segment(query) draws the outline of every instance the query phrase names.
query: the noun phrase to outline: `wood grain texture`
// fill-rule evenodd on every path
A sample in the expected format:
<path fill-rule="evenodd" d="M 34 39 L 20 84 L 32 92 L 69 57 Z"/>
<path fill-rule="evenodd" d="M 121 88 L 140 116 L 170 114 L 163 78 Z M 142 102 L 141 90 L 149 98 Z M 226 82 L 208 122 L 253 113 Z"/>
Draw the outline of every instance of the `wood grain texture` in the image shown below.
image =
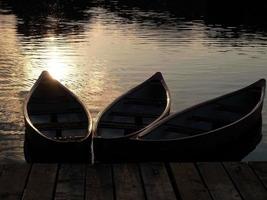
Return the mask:
<path fill-rule="evenodd" d="M 82 164 L 62 164 L 59 169 L 59 171 L 56 190 L 55 195 L 55 199 L 58 200 L 64 200 L 68 199 L 77 200 L 83 200 L 85 195 L 84 193 L 85 187 L 85 174 L 86 166 Z"/>
<path fill-rule="evenodd" d="M 203 200 L 267 200 L 267 194 L 266 182 L 267 178 L 267 162 L 254 162 L 246 163 L 242 162 L 218 163 L 204 163 L 172 163 L 168 164 L 160 163 L 146 163 L 136 164 L 132 163 L 106 164 L 87 165 L 83 164 L 35 164 L 31 165 L 27 164 L 14 164 L 0 165 L 0 199 L 7 200 L 32 200 L 36 199 L 45 200 L 49 199 L 98 200 L 131 199 L 162 200 L 178 199 L 181 200 Z"/>
<path fill-rule="evenodd" d="M 176 186 L 178 191 L 181 199 L 200 200 L 211 200 L 208 190 L 203 183 L 199 174 L 196 168 L 193 163 L 170 163 L 171 172 L 173 176 L 174 184 L 175 182 L 175 188 Z"/>
<path fill-rule="evenodd" d="M 118 200 L 123 200 L 125 199 L 130 200 L 134 200 L 138 199 L 140 200 L 145 199 L 144 191 L 143 189 L 139 171 L 138 166 L 137 164 L 114 164 L 113 167 L 114 179 L 114 183 L 116 198 Z"/>
<path fill-rule="evenodd" d="M 53 199 L 54 191 L 56 183 L 57 168 L 58 168 L 57 164 L 33 164 L 25 190 L 23 196 L 23 200 L 37 200 L 35 199 L 42 200 L 48 200 Z"/>
<path fill-rule="evenodd" d="M 26 183 L 30 169 L 31 166 L 28 164 L 8 164 L 2 166 L 2 170 L 0 174 L 0 199 L 7 200 L 14 200 L 21 199 Z"/>
<path fill-rule="evenodd" d="M 140 164 L 142 178 L 144 183 L 145 192 L 146 194 L 147 200 L 171 200 L 176 199 L 176 195 L 175 194 L 166 169 L 164 163 L 143 163 L 145 164 Z"/>
<path fill-rule="evenodd" d="M 267 198 L 267 191 L 264 187 L 262 183 L 260 181 L 256 176 L 252 170 L 247 164 L 248 163 L 228 162 L 230 163 L 223 163 L 230 176 L 240 193 L 244 200 L 266 200 Z"/>
<path fill-rule="evenodd" d="M 264 185 L 266 189 L 267 187 L 267 162 L 250 162 L 249 164 L 262 182 Z"/>
<path fill-rule="evenodd" d="M 204 162 L 206 163 L 197 163 L 197 165 L 202 176 L 207 186 L 210 193 L 214 200 L 242 200 L 242 199 L 230 178 L 227 173 L 224 169 L 221 163 L 208 163 Z"/>
<path fill-rule="evenodd" d="M 88 200 L 113 200 L 114 198 L 113 191 L 112 170 L 111 165 L 109 164 L 97 164 L 93 166 L 91 165 L 90 164 L 87 168 L 86 179 L 86 195 L 85 199 Z"/>

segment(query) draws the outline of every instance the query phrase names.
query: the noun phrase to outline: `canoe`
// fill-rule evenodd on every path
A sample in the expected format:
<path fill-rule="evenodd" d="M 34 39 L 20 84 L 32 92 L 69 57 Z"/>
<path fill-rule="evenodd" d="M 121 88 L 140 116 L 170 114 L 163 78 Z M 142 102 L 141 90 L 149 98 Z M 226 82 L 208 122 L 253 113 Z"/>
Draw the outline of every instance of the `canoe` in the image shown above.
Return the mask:
<path fill-rule="evenodd" d="M 116 154 L 110 155 L 108 159 L 115 162 L 128 161 L 178 161 L 185 162 L 208 161 L 235 161 L 243 159 L 247 154 L 255 148 L 260 141 L 262 136 L 261 130 L 262 124 L 262 115 L 261 115 L 265 93 L 266 80 L 262 79 L 251 85 L 236 91 L 196 105 L 179 112 L 170 115 L 149 127 L 134 137 L 130 138 L 126 145 L 120 146 L 121 152 L 117 149 Z M 116 143 L 113 147 L 116 148 Z"/>
<path fill-rule="evenodd" d="M 252 84 L 239 90 L 208 101 L 202 103 L 171 115 L 153 126 L 145 130 L 137 136 L 133 142 L 134 147 L 139 150 L 135 154 L 139 152 L 143 160 L 194 161 L 219 161 L 240 160 L 245 156 L 243 152 L 254 149 L 261 139 L 262 110 L 265 93 L 266 81 L 262 79 Z"/>
<path fill-rule="evenodd" d="M 31 162 L 76 162 L 86 161 L 90 162 L 91 158 L 92 126 L 92 119 L 84 104 L 69 90 L 58 81 L 52 78 L 47 71 L 43 71 L 38 79 L 30 91 L 26 98 L 24 106 L 25 132 L 24 152 L 26 161 Z"/>
<path fill-rule="evenodd" d="M 169 115 L 170 109 L 170 93 L 161 73 L 157 72 L 151 77 L 139 85 L 135 87 L 119 97 L 98 115 L 95 125 L 94 134 L 94 152 L 96 160 L 101 161 L 99 160 L 105 161 L 109 154 L 116 155 L 116 150 L 123 151 L 120 147 L 121 145 L 126 144 L 129 138 L 134 136 L 156 123 L 161 119 Z"/>

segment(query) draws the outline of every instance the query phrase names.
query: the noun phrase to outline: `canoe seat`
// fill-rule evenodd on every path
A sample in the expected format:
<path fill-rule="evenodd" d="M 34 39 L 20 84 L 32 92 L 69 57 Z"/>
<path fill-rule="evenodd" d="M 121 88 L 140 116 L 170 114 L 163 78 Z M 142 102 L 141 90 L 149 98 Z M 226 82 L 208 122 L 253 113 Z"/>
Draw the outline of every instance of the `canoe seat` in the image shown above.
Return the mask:
<path fill-rule="evenodd" d="M 53 139 L 56 138 L 73 138 L 84 137 L 88 134 L 88 130 L 87 127 L 81 127 L 77 128 L 74 129 L 72 128 L 66 129 L 50 129 L 40 130 L 41 133 L 48 137 Z"/>
<path fill-rule="evenodd" d="M 102 122 L 98 125 L 99 129 L 99 130 L 106 129 L 115 130 L 111 132 L 106 130 L 101 133 L 102 137 L 121 137 L 130 134 L 139 130 L 143 128 L 143 126 L 138 126 L 134 124 L 127 123 L 123 123 L 115 122 L 117 123 L 111 122 L 113 123 Z"/>
<path fill-rule="evenodd" d="M 42 107 L 41 105 L 37 107 L 30 107 L 29 111 L 30 115 L 38 115 L 51 114 L 55 114 L 72 113 L 78 113 L 83 112 L 82 108 L 80 107 L 51 107 L 53 106 Z"/>
<path fill-rule="evenodd" d="M 117 125 L 123 124 L 131 126 L 136 126 L 134 127 L 138 126 L 141 127 L 149 125 L 151 123 L 144 123 L 142 119 L 137 119 L 133 122 L 135 123 L 129 122 L 114 121 L 110 121 L 104 120 L 106 121 L 101 120 L 100 125 L 102 124 L 106 124 L 111 125 L 109 124 L 114 124 L 114 126 Z M 141 121 L 138 121 L 139 120 Z"/>
<path fill-rule="evenodd" d="M 71 129 L 75 129 L 86 128 L 88 126 L 88 122 L 87 121 L 84 121 L 80 122 L 73 122 L 69 123 L 71 122 L 63 123 L 56 122 L 52 123 L 54 122 L 48 123 L 37 123 L 33 125 L 40 130 L 58 130 Z"/>
<path fill-rule="evenodd" d="M 104 121 L 102 121 L 99 123 L 99 127 L 104 128 L 119 129 L 137 129 L 139 128 L 138 125 L 130 123 L 113 122 Z"/>
<path fill-rule="evenodd" d="M 84 136 L 63 136 L 59 137 L 55 137 L 52 139 L 63 141 L 68 141 L 79 140 L 84 138 Z"/>
<path fill-rule="evenodd" d="M 143 113 L 139 112 L 141 113 L 131 112 L 120 112 L 114 111 L 110 113 L 111 115 L 120 116 L 128 116 L 139 117 L 152 118 L 156 118 L 160 116 L 160 114 L 152 113 Z"/>
<path fill-rule="evenodd" d="M 149 113 L 136 113 L 124 112 L 126 113 L 122 112 L 111 112 L 111 115 L 118 116 L 132 117 L 134 118 L 134 122 L 136 126 L 142 126 L 146 125 L 148 121 L 151 123 L 151 122 L 155 120 L 154 119 L 159 117 L 159 115 L 157 115 Z M 144 118 L 151 118 L 152 120 L 148 120 Z"/>

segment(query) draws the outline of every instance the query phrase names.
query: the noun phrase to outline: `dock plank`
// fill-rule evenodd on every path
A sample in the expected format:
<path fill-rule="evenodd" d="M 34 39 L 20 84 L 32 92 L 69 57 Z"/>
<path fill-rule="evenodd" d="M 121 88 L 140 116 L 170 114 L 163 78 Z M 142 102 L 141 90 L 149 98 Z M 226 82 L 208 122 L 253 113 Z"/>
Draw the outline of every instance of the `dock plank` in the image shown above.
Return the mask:
<path fill-rule="evenodd" d="M 55 199 L 58 200 L 72 199 L 73 200 L 83 200 L 85 195 L 84 193 L 85 189 L 85 174 L 86 166 L 83 164 L 62 164 L 59 169 L 58 176 L 57 185 L 55 195 Z"/>
<path fill-rule="evenodd" d="M 264 185 L 266 189 L 267 187 L 267 162 L 249 162 L 249 164 L 253 169 L 254 171 L 262 182 Z"/>
<path fill-rule="evenodd" d="M 196 163 L 174 163 L 166 164 L 162 163 L 134 163 L 100 164 L 93 165 L 79 164 L 12 164 L 0 165 L 0 199 L 15 200 L 20 199 L 24 200 L 47 199 L 101 200 L 130 199 L 163 200 L 176 199 L 183 200 L 188 199 L 192 200 L 196 199 L 215 200 L 267 200 L 267 189 L 266 185 L 267 177 L 267 162 L 251 162 L 247 163 L 243 162 L 209 163 L 204 162 Z"/>
<path fill-rule="evenodd" d="M 4 165 L 0 165 L 0 177 L 1 177 L 3 169 L 4 169 Z"/>
<path fill-rule="evenodd" d="M 256 176 L 252 170 L 247 164 L 248 163 L 228 162 L 230 163 L 223 163 L 231 178 L 235 184 L 241 195 L 244 200 L 266 200 L 267 198 L 267 191 L 264 187 L 262 183 L 260 181 Z"/>
<path fill-rule="evenodd" d="M 208 190 L 205 186 L 194 164 L 192 163 L 170 163 L 170 166 L 171 172 L 173 176 L 174 184 L 178 192 L 181 199 L 200 200 L 211 200 L 211 198 Z"/>
<path fill-rule="evenodd" d="M 125 200 L 123 199 L 132 200 L 136 200 L 136 199 L 140 200 L 145 199 L 145 196 L 144 191 L 142 185 L 141 179 L 138 166 L 137 164 L 113 164 L 113 169 L 114 184 L 116 199 L 119 200 Z"/>
<path fill-rule="evenodd" d="M 86 194 L 85 199 L 88 200 L 112 200 L 114 199 L 113 190 L 112 171 L 111 166 L 110 164 L 97 164 L 93 166 L 91 165 L 87 166 L 86 179 Z"/>
<path fill-rule="evenodd" d="M 55 186 L 56 184 L 56 178 L 58 166 L 57 164 L 33 164 L 25 190 L 23 196 L 22 200 L 36 200 L 34 199 L 43 200 L 49 200 L 53 198 Z"/>
<path fill-rule="evenodd" d="M 30 171 L 31 165 L 27 164 L 5 164 L 7 165 L 2 165 L 2 169 L 0 175 L 0 199 L 10 200 L 14 200 L 21 199 L 26 183 L 26 181 L 28 177 Z"/>
<path fill-rule="evenodd" d="M 208 163 L 204 162 L 206 163 L 197 163 L 197 166 L 202 176 L 204 181 L 206 184 L 211 195 L 214 200 L 242 200 L 242 199 L 232 182 L 226 171 L 224 169 L 221 163 Z"/>
<path fill-rule="evenodd" d="M 166 169 L 164 163 L 143 163 L 145 164 L 140 164 L 141 173 L 144 184 L 144 187 L 147 200 L 171 200 L 176 199 L 176 195 L 175 194 Z"/>

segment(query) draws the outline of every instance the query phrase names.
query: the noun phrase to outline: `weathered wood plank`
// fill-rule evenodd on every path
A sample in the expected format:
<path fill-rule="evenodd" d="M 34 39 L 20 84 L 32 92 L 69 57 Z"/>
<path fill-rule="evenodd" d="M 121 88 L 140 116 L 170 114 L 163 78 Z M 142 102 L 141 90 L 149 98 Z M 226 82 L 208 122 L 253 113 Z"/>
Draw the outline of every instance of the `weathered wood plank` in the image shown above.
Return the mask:
<path fill-rule="evenodd" d="M 114 183 L 116 198 L 118 200 L 122 200 L 126 199 L 131 200 L 136 200 L 136 199 L 140 200 L 145 199 L 145 196 L 144 191 L 142 185 L 141 179 L 138 166 L 137 164 L 114 164 L 113 167 L 113 171 Z"/>
<path fill-rule="evenodd" d="M 211 199 L 211 198 L 207 189 L 203 183 L 201 178 L 196 168 L 193 163 L 180 163 L 182 164 L 176 163 L 170 163 L 171 174 L 173 175 L 174 184 L 178 191 L 181 198 L 181 199 L 200 200 L 207 200 Z"/>
<path fill-rule="evenodd" d="M 147 199 L 148 200 L 171 200 L 176 199 L 176 197 L 166 169 L 163 163 L 146 163 L 140 165 L 142 178 L 143 178 L 144 186 Z"/>
<path fill-rule="evenodd" d="M 267 187 L 267 162 L 250 162 L 249 164 L 253 169 L 254 171 L 262 182 L 264 185 L 266 189 Z"/>
<path fill-rule="evenodd" d="M 107 164 L 98 164 L 96 165 L 87 167 L 86 178 L 86 190 L 85 199 L 88 200 L 114 200 L 113 189 L 112 172 L 111 165 Z"/>
<path fill-rule="evenodd" d="M 225 167 L 232 179 L 240 193 L 244 200 L 266 200 L 267 198 L 267 191 L 264 187 L 262 183 L 260 181 L 256 176 L 252 170 L 246 163 L 230 162 L 228 163 L 223 163 Z"/>
<path fill-rule="evenodd" d="M 26 183 L 27 178 L 30 171 L 30 167 L 32 167 L 28 164 L 8 164 L 2 166 L 2 171 L 0 174 L 0 199 L 10 200 L 14 200 L 21 199 Z"/>
<path fill-rule="evenodd" d="M 2 172 L 4 168 L 4 165 L 0 165 L 0 178 L 2 173 Z"/>
<path fill-rule="evenodd" d="M 86 166 L 82 164 L 62 164 L 59 169 L 57 185 L 55 195 L 55 199 L 58 200 L 72 199 L 73 200 L 83 200 L 85 195 L 84 196 L 85 182 L 85 178 Z"/>
<path fill-rule="evenodd" d="M 58 170 L 57 164 L 33 164 L 32 166 L 27 164 L 18 164 L 0 165 L 0 199 L 10 200 L 21 199 L 25 200 L 32 199 L 52 199 L 54 194 L 56 199 L 84 199 L 100 200 L 107 199 L 111 200 L 116 199 L 154 199 L 158 200 L 163 199 L 176 199 L 176 196 L 181 199 L 199 200 L 203 199 L 207 200 L 211 199 L 216 200 L 267 200 L 267 162 L 259 162 L 241 163 L 230 162 L 232 163 L 196 163 L 170 163 L 170 178 L 166 170 L 164 163 L 142 163 L 139 168 L 137 164 L 103 164 L 91 166 L 87 166 L 82 164 L 62 164 Z M 172 187 L 173 182 L 174 188 Z"/>
<path fill-rule="evenodd" d="M 32 167 L 31 172 L 29 176 L 28 182 L 24 191 L 23 198 L 23 200 L 36 200 L 34 199 L 43 200 L 49 200 L 53 198 L 54 189 L 55 189 L 57 170 L 57 164 L 34 164 Z"/>
<path fill-rule="evenodd" d="M 232 182 L 230 178 L 224 169 L 221 163 L 217 163 L 213 162 L 215 163 L 197 163 L 197 165 L 202 176 L 209 190 L 209 191 L 212 196 L 214 200 L 242 200 L 242 199 L 239 194 Z"/>

